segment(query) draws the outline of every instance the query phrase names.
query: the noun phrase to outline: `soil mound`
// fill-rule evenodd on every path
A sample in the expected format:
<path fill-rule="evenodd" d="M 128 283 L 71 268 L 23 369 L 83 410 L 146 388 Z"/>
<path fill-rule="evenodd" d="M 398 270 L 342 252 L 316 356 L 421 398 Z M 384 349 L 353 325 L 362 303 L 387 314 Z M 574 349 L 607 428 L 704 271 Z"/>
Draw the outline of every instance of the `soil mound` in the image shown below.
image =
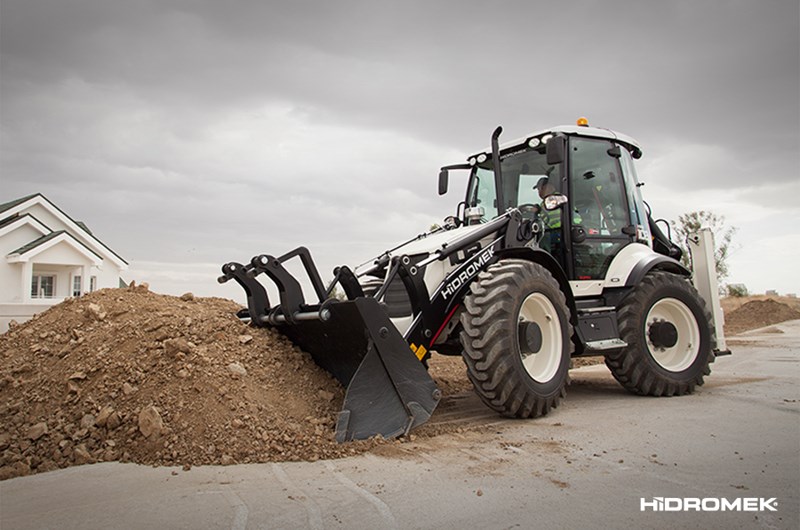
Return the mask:
<path fill-rule="evenodd" d="M 0 336 L 0 479 L 91 462 L 120 460 L 153 465 L 201 465 L 334 458 L 367 450 L 379 440 L 338 445 L 334 439 L 334 424 L 344 396 L 343 387 L 308 356 L 275 331 L 249 327 L 234 317 L 239 306 L 229 300 L 193 297 L 189 292 L 181 298 L 150 293 L 145 285 L 126 289 L 107 289 L 66 301 Z"/>
<path fill-rule="evenodd" d="M 751 329 L 755 329 L 790 320 L 800 319 L 800 312 L 786 304 L 770 299 L 763 300 L 754 300 L 747 302 L 738 308 L 729 313 L 725 313 L 725 327 L 726 333 L 739 333 Z"/>

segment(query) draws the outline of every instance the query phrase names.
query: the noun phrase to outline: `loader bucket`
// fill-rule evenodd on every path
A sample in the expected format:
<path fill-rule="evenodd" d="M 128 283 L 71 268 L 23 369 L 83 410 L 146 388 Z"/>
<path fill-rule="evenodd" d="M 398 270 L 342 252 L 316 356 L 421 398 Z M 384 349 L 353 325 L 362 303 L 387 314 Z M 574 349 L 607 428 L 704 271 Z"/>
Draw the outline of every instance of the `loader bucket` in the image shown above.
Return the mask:
<path fill-rule="evenodd" d="M 341 442 L 368 438 L 378 434 L 387 439 L 406 434 L 410 429 L 427 421 L 438 403 L 441 394 L 434 382 L 377 300 L 369 297 L 360 297 L 353 300 L 326 305 L 326 319 L 297 320 L 276 325 L 278 329 L 300 347 L 311 354 L 316 363 L 334 375 L 347 389 L 342 410 L 339 415 L 336 428 L 336 441 Z"/>

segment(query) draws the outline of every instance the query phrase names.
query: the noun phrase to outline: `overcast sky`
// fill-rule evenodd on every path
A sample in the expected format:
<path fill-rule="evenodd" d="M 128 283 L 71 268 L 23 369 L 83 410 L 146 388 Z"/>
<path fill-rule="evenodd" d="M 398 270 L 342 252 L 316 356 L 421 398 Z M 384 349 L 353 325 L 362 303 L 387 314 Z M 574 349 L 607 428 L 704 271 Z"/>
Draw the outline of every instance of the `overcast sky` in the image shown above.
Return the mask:
<path fill-rule="evenodd" d="M 639 140 L 645 153 L 637 168 L 655 216 L 670 219 L 701 208 L 723 216 L 737 229 L 729 282 L 746 284 L 753 293 L 771 289 L 800 294 L 797 272 L 800 251 L 800 7 L 797 0 L 572 1 L 374 1 L 166 0 L 0 0 L 0 203 L 40 191 L 131 263 L 126 280 L 147 281 L 156 292 L 223 296 L 243 301 L 241 288 L 214 282 L 221 264 L 262 253 L 281 254 L 301 244 L 309 246 L 327 280 L 334 264 L 361 262 L 451 214 L 463 193 L 435 194 L 438 169 L 485 147 L 495 126 L 503 125 L 506 140 L 587 115 L 591 124 L 620 131 Z M 464 185 L 455 177 L 450 190 Z"/>

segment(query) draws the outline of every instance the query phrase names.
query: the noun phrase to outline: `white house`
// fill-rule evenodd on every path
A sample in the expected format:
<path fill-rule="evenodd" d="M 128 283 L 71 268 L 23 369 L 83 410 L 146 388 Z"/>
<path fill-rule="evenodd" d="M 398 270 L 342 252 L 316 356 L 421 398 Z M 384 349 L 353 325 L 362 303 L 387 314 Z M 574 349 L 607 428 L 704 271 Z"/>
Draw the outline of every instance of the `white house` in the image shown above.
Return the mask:
<path fill-rule="evenodd" d="M 86 225 L 74 220 L 41 194 L 33 194 L 0 205 L 0 333 L 6 331 L 10 320 L 21 322 L 69 297 L 79 296 L 98 289 L 121 286 L 120 272 L 127 269 L 128 263 L 93 235 Z"/>

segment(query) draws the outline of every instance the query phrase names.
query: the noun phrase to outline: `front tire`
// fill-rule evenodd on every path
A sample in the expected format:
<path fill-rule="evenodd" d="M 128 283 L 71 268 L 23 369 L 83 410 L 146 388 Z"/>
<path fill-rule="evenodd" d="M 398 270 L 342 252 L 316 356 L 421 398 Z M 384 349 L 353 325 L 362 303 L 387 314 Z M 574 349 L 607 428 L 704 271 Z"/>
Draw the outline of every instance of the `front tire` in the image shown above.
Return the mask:
<path fill-rule="evenodd" d="M 557 406 L 566 393 L 569 365 L 573 344 L 571 340 L 572 329 L 564 295 L 554 277 L 541 265 L 523 260 L 508 259 L 495 264 L 479 275 L 465 299 L 461 322 L 463 329 L 460 336 L 469 378 L 482 401 L 490 408 L 506 416 L 524 418 L 543 416 Z"/>
<path fill-rule="evenodd" d="M 703 300 L 688 280 L 673 274 L 661 271 L 655 271 L 648 274 L 623 301 L 619 309 L 620 337 L 629 345 L 620 351 L 606 355 L 606 363 L 616 380 L 628 390 L 639 395 L 668 396 L 689 394 L 704 383 L 704 376 L 710 374 L 710 364 L 714 359 L 713 349 L 716 341 L 710 313 Z"/>

